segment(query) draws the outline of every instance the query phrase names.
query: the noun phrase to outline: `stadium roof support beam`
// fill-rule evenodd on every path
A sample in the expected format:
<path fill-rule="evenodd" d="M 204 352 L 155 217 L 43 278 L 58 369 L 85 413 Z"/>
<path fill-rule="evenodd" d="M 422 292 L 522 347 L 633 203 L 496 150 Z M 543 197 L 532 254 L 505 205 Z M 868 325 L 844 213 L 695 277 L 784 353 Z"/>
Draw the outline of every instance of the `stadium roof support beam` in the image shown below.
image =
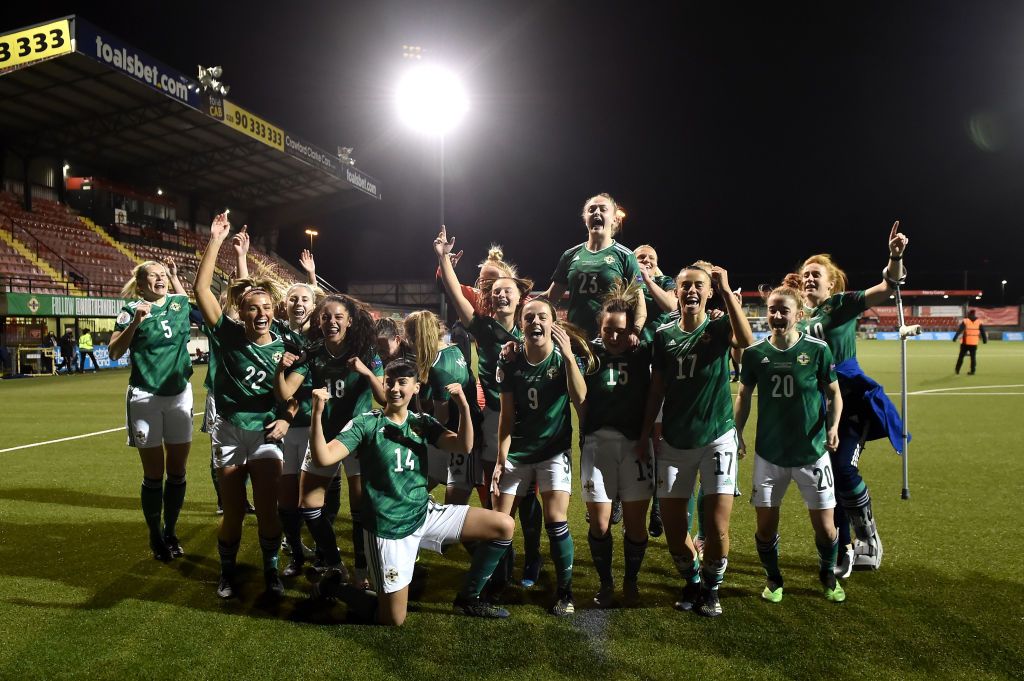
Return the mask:
<path fill-rule="evenodd" d="M 175 102 L 167 100 L 129 110 L 115 112 L 63 127 L 31 132 L 25 136 L 34 151 L 63 151 L 70 148 L 81 150 L 99 146 L 103 138 L 143 125 L 156 122 L 174 115 L 179 107 Z"/>

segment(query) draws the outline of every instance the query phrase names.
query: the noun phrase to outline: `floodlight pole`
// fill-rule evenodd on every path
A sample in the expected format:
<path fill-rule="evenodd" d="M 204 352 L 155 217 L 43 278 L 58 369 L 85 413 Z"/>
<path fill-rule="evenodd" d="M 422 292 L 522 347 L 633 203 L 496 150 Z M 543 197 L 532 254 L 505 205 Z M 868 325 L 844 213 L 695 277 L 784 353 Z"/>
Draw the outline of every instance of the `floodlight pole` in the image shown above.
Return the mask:
<path fill-rule="evenodd" d="M 444 135 L 442 132 L 439 136 L 440 174 L 440 220 L 439 225 L 445 225 L 445 154 Z M 442 322 L 447 326 L 447 304 L 446 295 L 443 289 L 439 291 L 439 316 Z"/>
<path fill-rule="evenodd" d="M 895 284 L 895 296 L 901 346 L 901 409 L 902 431 L 902 484 L 901 499 L 906 500 L 910 499 L 909 482 L 909 468 L 908 464 L 909 456 L 908 447 L 909 443 L 907 414 L 908 408 L 907 352 L 908 335 L 904 315 L 900 286 Z"/>

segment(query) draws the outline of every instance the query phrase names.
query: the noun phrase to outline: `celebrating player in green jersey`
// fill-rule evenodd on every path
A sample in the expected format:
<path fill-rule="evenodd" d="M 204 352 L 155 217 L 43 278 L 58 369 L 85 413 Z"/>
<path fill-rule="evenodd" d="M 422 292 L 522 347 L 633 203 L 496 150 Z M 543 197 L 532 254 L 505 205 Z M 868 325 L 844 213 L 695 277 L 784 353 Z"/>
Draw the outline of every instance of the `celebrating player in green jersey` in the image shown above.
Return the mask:
<path fill-rule="evenodd" d="M 647 456 L 647 447 L 659 409 L 663 411 L 662 444 L 655 440 L 658 491 L 670 554 L 686 584 L 675 606 L 682 610 L 693 610 L 704 616 L 714 617 L 722 614 L 718 591 L 728 565 L 729 523 L 737 477 L 737 442 L 729 382 L 729 355 L 731 347 L 745 347 L 753 341 L 751 329 L 731 290 L 726 270 L 701 262 L 684 268 L 676 278 L 676 289 L 681 315 L 678 322 L 667 323 L 656 331 L 651 388 L 637 455 Z M 707 531 L 703 569 L 688 531 L 687 508 L 699 472 Z M 716 289 L 729 313 L 713 320 L 706 311 L 708 300 Z"/>
<path fill-rule="evenodd" d="M 675 280 L 663 273 L 658 264 L 658 255 L 652 245 L 642 245 L 634 249 L 642 279 L 642 287 L 645 304 L 648 313 L 641 339 L 652 342 L 657 328 L 669 322 L 670 313 L 678 309 L 678 303 L 675 293 Z"/>
<path fill-rule="evenodd" d="M 436 315 L 426 309 L 409 313 L 404 322 L 405 336 L 414 349 L 420 380 L 428 386 L 433 414 L 445 427 L 453 428 L 457 415 L 454 401 L 450 398 L 446 386 L 453 383 L 461 384 L 464 394 L 476 397 L 476 383 L 463 353 L 456 345 L 442 345 L 438 332 L 440 322 Z M 428 473 L 431 480 L 445 485 L 445 504 L 466 504 L 474 488 L 481 482 L 479 466 L 473 452 L 467 454 L 455 453 L 447 454 L 429 447 L 431 465 Z M 470 403 L 474 430 L 479 427 L 481 411 L 475 399 Z"/>
<path fill-rule="evenodd" d="M 235 593 L 234 578 L 244 516 L 245 473 L 251 478 L 263 560 L 264 575 L 268 594 L 281 595 L 284 589 L 278 575 L 277 562 L 281 539 L 281 526 L 277 513 L 277 498 L 283 458 L 279 443 L 288 430 L 289 418 L 279 412 L 273 389 L 274 371 L 284 352 L 282 340 L 272 332 L 273 312 L 278 301 L 275 282 L 235 281 L 231 288 L 239 313 L 239 323 L 225 317 L 211 286 L 217 255 L 231 228 L 226 214 L 220 214 L 211 223 L 211 238 L 197 272 L 194 286 L 197 302 L 205 322 L 217 339 L 213 347 L 220 357 L 214 387 L 218 418 L 212 432 L 224 511 L 218 531 L 221 576 L 217 591 L 221 598 L 231 598 Z"/>
<path fill-rule="evenodd" d="M 402 625 L 407 613 L 409 587 L 418 551 L 422 547 L 437 551 L 455 542 L 478 542 L 468 576 L 453 605 L 456 613 L 484 617 L 508 617 L 507 611 L 480 600 L 479 593 L 510 544 L 515 524 L 506 514 L 464 505 L 438 505 L 430 499 L 427 488 L 427 444 L 451 452 L 468 454 L 474 445 L 470 406 L 460 383 L 444 386 L 458 408 L 458 432 L 447 431 L 434 417 L 409 411 L 409 404 L 420 387 L 416 365 L 399 359 L 385 369 L 386 393 L 385 408 L 356 415 L 334 439 L 325 440 L 323 412 L 331 394 L 325 389 L 314 390 L 311 454 L 315 466 L 330 468 L 358 449 L 364 481 L 366 508 L 364 537 L 376 595 L 340 584 L 340 577 L 325 578 L 316 588 L 322 596 L 338 596 L 379 624 Z"/>
<path fill-rule="evenodd" d="M 743 429 L 749 416 L 753 389 L 758 388 L 758 406 L 752 499 L 757 518 L 756 541 L 758 553 L 768 579 L 761 597 L 771 602 L 782 601 L 784 583 L 779 567 L 779 508 L 790 481 L 796 481 L 809 512 L 819 558 L 819 577 L 828 601 L 843 602 L 846 596 L 834 573 L 838 549 L 837 534 L 833 519 L 835 500 L 833 474 L 827 449 L 834 450 L 838 444 L 839 418 L 843 405 L 831 352 L 824 342 L 797 331 L 796 324 L 802 313 L 800 292 L 781 286 L 770 293 L 767 300 L 771 335 L 746 349 L 742 357 L 741 384 L 736 403 L 736 423 L 740 436 L 740 453 L 744 455 Z"/>
<path fill-rule="evenodd" d="M 634 349 L 629 340 L 638 299 L 643 294 L 635 282 L 624 288 L 620 284 L 614 287 L 604 302 L 599 316 L 600 336 L 590 343 L 597 362 L 597 370 L 586 377 L 587 388 L 582 429 L 581 479 L 584 499 L 587 504 L 590 528 L 587 541 L 602 584 L 593 601 L 600 608 L 612 607 L 614 599 L 614 580 L 612 574 L 613 537 L 610 531 L 613 498 L 622 500 L 625 534 L 623 548 L 626 567 L 623 588 L 624 602 L 634 606 L 640 598 L 637 580 L 647 546 L 646 516 L 648 503 L 653 493 L 653 468 L 651 459 L 641 460 L 635 456 L 636 443 L 640 435 L 651 375 L 651 345 L 644 340 Z"/>
<path fill-rule="evenodd" d="M 559 617 L 575 612 L 571 585 L 574 548 L 567 521 L 567 514 L 571 491 L 571 458 L 572 434 L 570 403 L 579 411 L 587 394 L 585 379 L 574 352 L 574 345 L 584 354 L 588 368 L 593 366 L 593 358 L 585 341 L 557 323 L 554 306 L 544 297 L 529 301 L 523 306 L 520 321 L 525 337 L 522 349 L 511 361 L 500 361 L 496 375 L 501 388 L 497 460 L 492 479 L 492 488 L 497 497 L 494 508 L 513 516 L 520 497 L 526 496 L 534 483 L 541 495 L 546 528 L 550 540 L 552 557 L 557 571 L 557 598 L 550 611 Z"/>
<path fill-rule="evenodd" d="M 609 194 L 598 194 L 585 203 L 582 216 L 588 232 L 588 240 L 573 247 L 563 253 L 552 276 L 552 282 L 544 296 L 557 303 L 565 292 L 569 291 L 568 321 L 584 330 L 587 337 L 592 338 L 597 335 L 597 316 L 603 299 L 615 282 L 620 280 L 627 284 L 640 278 L 640 269 L 635 255 L 628 248 L 612 239 L 621 228 L 624 215 Z M 641 302 L 636 319 L 632 343 L 638 343 L 648 315 L 646 304 Z"/>
<path fill-rule="evenodd" d="M 275 385 L 279 399 L 287 399 L 308 382 L 317 387 L 325 387 L 331 396 L 323 411 L 323 429 L 332 439 L 350 419 L 372 407 L 372 399 L 384 404 L 385 396 L 380 378 L 383 374 L 381 361 L 374 350 L 376 335 L 372 318 L 360 301 L 343 294 L 326 296 L 314 312 L 322 340 L 316 340 L 301 356 L 285 352 L 277 371 Z M 327 571 L 344 572 L 335 534 L 331 509 L 325 509 L 326 498 L 339 475 L 339 466 L 320 467 L 306 455 L 301 465 L 299 484 L 301 513 L 281 515 L 288 536 L 298 535 L 302 517 L 314 539 Z M 352 515 L 352 539 L 355 557 L 356 583 L 361 586 L 368 586 L 367 562 L 363 549 L 363 489 L 359 457 L 349 457 L 343 463 L 349 490 L 349 502 Z M 288 576 L 299 573 L 304 558 L 293 550 L 293 559 L 287 570 Z"/>
<path fill-rule="evenodd" d="M 126 424 L 129 446 L 137 447 L 143 467 L 141 505 L 149 531 L 149 544 L 155 558 L 164 562 L 184 554 L 176 535 L 176 522 L 184 500 L 186 485 L 186 466 L 192 438 L 193 395 L 189 379 L 193 369 L 187 346 L 190 334 L 188 296 L 168 293 L 168 274 L 164 264 L 148 261 L 137 266 L 121 294 L 124 299 L 136 299 L 124 306 L 116 320 L 108 351 L 111 359 L 117 360 L 130 349 L 132 368 L 128 386 Z"/>
<path fill-rule="evenodd" d="M 854 569 L 880 569 L 883 550 L 872 508 L 869 490 L 860 473 L 859 464 L 866 440 L 888 438 L 898 453 L 902 448 L 902 419 L 882 388 L 864 373 L 856 359 L 856 320 L 864 310 L 875 305 L 889 304 L 893 284 L 906 278 L 902 260 L 909 239 L 899 231 L 899 221 L 892 226 L 888 239 L 889 260 L 880 283 L 863 291 L 846 291 L 847 279 L 828 254 L 813 255 L 804 262 L 800 274 L 805 306 L 805 318 L 798 322 L 798 329 L 828 343 L 833 355 L 845 404 L 839 428 L 840 444 L 831 456 L 838 498 L 835 514 L 843 555 L 836 573 L 843 579 Z M 856 540 L 851 546 L 850 526 L 852 522 Z"/>

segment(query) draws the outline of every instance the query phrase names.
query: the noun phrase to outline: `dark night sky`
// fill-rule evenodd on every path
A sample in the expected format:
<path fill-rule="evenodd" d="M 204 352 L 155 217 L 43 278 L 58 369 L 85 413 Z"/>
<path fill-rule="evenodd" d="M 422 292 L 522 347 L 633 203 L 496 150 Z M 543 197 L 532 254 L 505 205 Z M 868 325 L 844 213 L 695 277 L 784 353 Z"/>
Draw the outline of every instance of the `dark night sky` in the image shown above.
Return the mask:
<path fill-rule="evenodd" d="M 654 243 L 668 271 L 700 257 L 724 264 L 745 289 L 785 270 L 810 252 L 832 251 L 860 287 L 873 284 L 884 262 L 887 228 L 898 217 L 911 237 L 908 259 L 912 287 L 960 288 L 967 268 L 970 287 L 984 287 L 996 303 L 1000 279 L 1009 278 L 1008 299 L 1021 293 L 1024 197 L 1024 4 L 1008 2 L 807 3 L 749 9 L 742 3 L 450 2 L 363 2 L 351 3 L 134 3 L 43 3 L 4 12 L 4 28 L 76 12 L 172 66 L 193 75 L 196 63 L 223 65 L 233 100 L 324 147 L 353 146 L 360 167 L 380 179 L 385 201 L 323 218 L 317 250 L 320 271 L 333 281 L 420 279 L 432 276 L 430 244 L 439 217 L 439 181 L 435 146 L 398 126 L 390 97 L 400 71 L 402 43 L 423 45 L 439 60 L 461 72 L 474 101 L 467 121 L 447 140 L 447 223 L 471 262 L 482 257 L 488 241 L 499 241 L 524 271 L 545 286 L 561 251 L 586 238 L 578 213 L 588 195 L 608 190 L 629 210 L 624 244 Z M 285 254 L 302 246 L 299 230 L 282 238 Z"/>

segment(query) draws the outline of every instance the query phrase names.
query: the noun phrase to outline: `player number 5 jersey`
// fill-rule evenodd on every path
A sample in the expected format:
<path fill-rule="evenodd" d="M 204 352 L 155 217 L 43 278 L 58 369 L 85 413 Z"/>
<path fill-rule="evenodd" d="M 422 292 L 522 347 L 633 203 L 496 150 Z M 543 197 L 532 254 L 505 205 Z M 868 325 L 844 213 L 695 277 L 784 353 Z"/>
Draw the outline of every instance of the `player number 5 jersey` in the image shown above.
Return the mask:
<path fill-rule="evenodd" d="M 187 345 L 190 336 L 189 305 L 188 296 L 177 294 L 168 294 L 161 305 L 152 304 L 148 317 L 144 318 L 135 332 L 130 345 L 131 373 L 129 385 L 157 395 L 178 395 L 184 390 L 192 373 L 192 365 Z M 115 330 L 122 331 L 131 324 L 137 307 L 142 300 L 128 302 L 122 309 L 115 322 Z"/>

